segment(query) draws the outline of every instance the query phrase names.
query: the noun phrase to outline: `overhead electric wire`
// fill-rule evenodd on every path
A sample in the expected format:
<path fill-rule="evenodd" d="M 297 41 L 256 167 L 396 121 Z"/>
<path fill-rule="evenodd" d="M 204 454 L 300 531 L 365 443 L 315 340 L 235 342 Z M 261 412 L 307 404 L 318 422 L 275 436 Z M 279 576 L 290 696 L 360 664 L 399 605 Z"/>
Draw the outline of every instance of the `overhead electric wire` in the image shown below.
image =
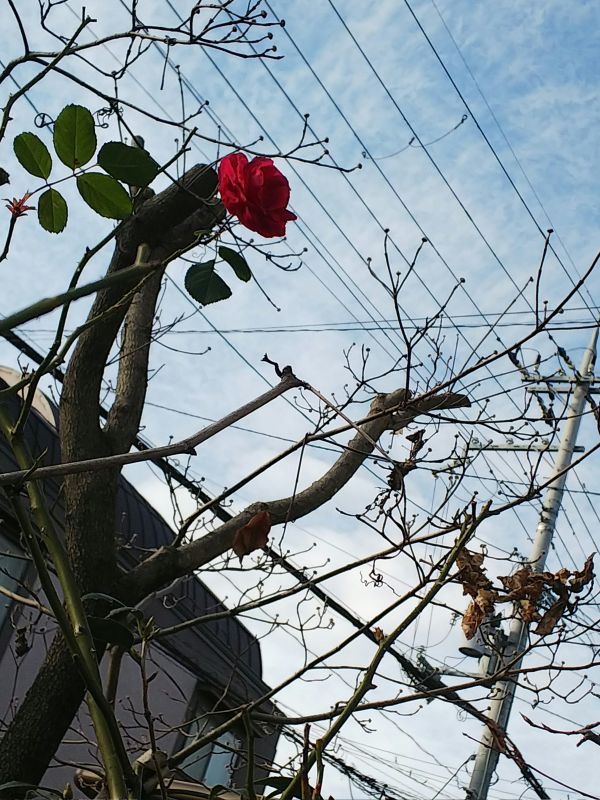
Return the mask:
<path fill-rule="evenodd" d="M 252 111 L 244 99 L 239 93 L 212 57 L 208 53 L 204 53 L 210 62 L 246 109 L 263 133 L 276 148 L 277 144 L 259 119 Z M 359 259 L 366 263 L 364 256 L 359 251 L 312 190 L 297 171 L 293 165 L 290 165 L 302 183 L 340 233 L 341 233 L 345 240 L 352 248 Z M 286 92 L 273 75 L 271 71 L 264 61 L 260 62 L 265 67 L 288 101 L 293 107 L 301 119 L 305 119 Z M 365 208 L 383 231 L 383 227 L 349 181 L 344 173 L 342 173 L 351 189 L 357 196 Z M 167 4 L 182 23 L 183 19 L 170 0 L 164 0 Z M 398 252 L 408 265 L 409 261 L 398 247 L 394 244 Z M 345 276 L 351 280 L 356 287 L 356 285 L 345 269 L 339 265 Z M 406 310 L 400 307 L 403 312 L 408 319 L 411 319 Z M 419 276 L 420 283 L 427 289 L 426 285 Z M 439 304 L 439 302 L 430 291 L 429 293 Z M 373 305 L 367 297 L 368 301 L 372 307 Z M 309 125 L 309 129 L 316 136 Z M 453 277 L 458 281 L 457 275 Z M 468 339 L 464 339 L 468 344 Z"/>
<path fill-rule="evenodd" d="M 370 322 L 356 319 L 327 322 L 277 324 L 279 325 L 227 328 L 223 327 L 219 328 L 224 334 L 285 333 L 353 332 L 367 329 Z M 442 318 L 436 322 L 436 328 L 455 328 L 468 329 L 489 328 L 490 322 L 460 322 L 458 321 L 497 316 L 530 315 L 529 311 L 487 312 L 480 314 L 452 314 L 452 320 Z M 586 330 L 596 327 L 596 323 L 580 320 L 565 319 L 564 322 L 553 323 L 547 330 L 565 331 L 576 330 Z M 169 335 L 201 335 L 214 333 L 213 329 L 186 329 L 178 328 L 168 332 Z M 531 328 L 535 321 L 522 319 L 494 323 L 494 327 L 524 327 Z M 418 330 L 431 318 L 414 316 L 403 323 L 404 328 Z M 31 328 L 20 326 L 20 330 L 25 334 L 46 335 L 53 335 L 53 329 L 39 327 Z M 398 321 L 393 318 L 384 318 L 375 321 L 377 326 L 371 330 L 379 330 L 380 326 L 398 330 Z M 321 279 L 325 289 L 327 284 Z M 600 307 L 596 307 L 596 311 L 600 312 Z M 309 267 L 308 263 L 302 266 Z M 69 328 L 65 332 L 71 332 Z"/>
<path fill-rule="evenodd" d="M 450 266 L 428 234 L 421 225 L 379 165 L 375 163 L 375 167 L 422 235 L 428 242 L 460 288 L 480 314 L 485 318 L 479 307 L 455 272 Z M 374 160 L 367 146 L 322 81 L 287 29 L 284 27 L 284 33 L 295 49 L 319 85 L 333 105 L 352 133 L 355 139 L 372 160 Z M 382 232 L 386 232 L 385 228 L 361 195 L 356 189 L 346 174 L 341 172 L 343 179 L 365 209 L 379 227 Z M 302 113 L 273 73 L 269 65 L 262 61 L 262 65 L 300 118 L 304 119 Z M 414 274 L 420 284 L 430 296 L 439 306 L 440 302 L 435 296 L 428 283 L 424 281 L 417 270 Z M 476 350 L 458 327 L 453 325 L 456 329 L 459 335 L 471 350 L 470 355 L 477 355 Z M 409 261 L 392 237 L 388 239 L 408 266 Z M 268 0 L 264 0 L 275 19 L 279 20 Z M 407 319 L 411 319 L 406 309 L 399 305 L 400 310 Z M 310 125 L 306 122 L 308 128 L 317 141 L 318 137 Z M 361 260 L 366 261 L 358 250 L 354 248 L 356 254 Z M 334 165 L 338 166 L 330 152 L 329 157 Z M 227 79 L 220 69 L 216 67 L 225 80 Z M 172 8 L 171 0 L 165 0 L 169 4 Z M 214 59 L 208 56 L 214 66 Z M 338 228 L 349 242 L 348 237 Z M 490 331 L 496 326 L 490 326 Z M 453 324 L 452 318 L 449 323 Z"/>
<path fill-rule="evenodd" d="M 513 466 L 512 467 L 508 459 L 508 453 L 496 452 L 495 454 L 498 459 L 503 462 L 507 469 L 517 472 Z M 555 532 L 556 539 L 561 543 L 569 557 L 573 562 L 573 566 L 577 566 L 574 561 L 571 554 L 568 550 L 558 528 L 557 528 Z M 543 513 L 543 502 L 538 497 L 531 502 L 539 505 L 539 514 Z M 511 510 L 514 512 L 518 520 L 519 516 L 517 510 L 514 506 Z M 527 539 L 533 544 L 533 539 L 531 535 L 526 533 Z M 553 463 L 548 463 L 548 459 L 546 457 L 546 462 L 550 469 L 554 466 Z M 527 472 L 523 466 L 523 473 L 526 478 L 527 476 Z M 521 520 L 519 521 L 525 531 L 525 526 Z M 556 548 L 556 544 L 554 541 L 553 547 L 554 551 Z M 564 508 L 561 506 L 561 513 L 564 513 Z M 492 472 L 491 467 L 489 472 Z"/>
<path fill-rule="evenodd" d="M 188 81 L 184 74 L 178 69 L 177 69 L 168 56 L 168 54 L 161 49 L 157 42 L 152 43 L 158 50 L 163 58 L 165 58 L 171 69 L 176 72 L 179 77 L 186 82 L 186 88 L 193 93 L 196 98 L 198 102 L 205 103 L 205 99 L 200 96 L 196 91 L 192 84 Z M 244 362 L 264 380 L 266 380 L 259 371 L 256 370 L 241 353 L 224 335 L 215 328 L 215 332 L 227 343 L 229 347 L 241 357 Z M 270 139 L 277 148 L 276 143 L 272 139 L 262 125 L 258 119 L 252 113 L 247 105 L 244 100 L 240 97 L 235 89 L 221 71 L 216 67 L 219 72 L 222 76 L 228 83 L 232 89 L 236 94 L 242 103 L 253 117 L 258 125 L 260 126 L 263 131 Z M 213 110 L 212 114 L 211 119 L 215 124 L 219 124 L 220 128 L 227 131 L 227 128 L 224 124 L 219 118 Z M 177 288 L 185 299 L 192 304 L 188 296 L 183 293 L 179 287 Z M 205 315 L 201 312 L 199 312 L 203 317 L 208 324 L 212 326 L 212 324 Z M 108 46 L 104 43 L 103 47 L 116 58 Z M 375 475 L 371 469 L 365 464 L 363 464 L 363 468 Z M 352 279 L 344 269 L 340 266 L 342 270 L 350 280 L 354 283 Z M 124 0 L 120 0 L 122 6 L 126 8 Z M 174 10 L 177 16 L 181 19 L 180 15 L 171 6 L 172 10 Z M 298 411 L 301 411 L 296 406 L 292 406 Z M 284 398 L 289 405 L 290 401 L 286 398 Z M 213 60 L 207 55 L 212 64 Z M 354 248 L 359 256 L 361 254 Z M 299 412 L 304 416 L 306 416 L 303 412 Z M 366 312 L 367 308 L 363 306 L 363 307 Z M 235 138 L 232 133 L 232 138 L 235 139 Z M 169 4 L 169 0 L 165 1 Z M 365 295 L 365 299 L 369 300 L 368 299 Z M 169 276 L 166 277 L 171 280 Z M 350 240 L 348 240 L 351 244 Z M 355 287 L 358 289 L 359 287 Z"/>
<path fill-rule="evenodd" d="M 460 207 L 471 224 L 477 232 L 495 261 L 500 267 L 515 289 L 520 290 L 511 274 L 487 238 L 446 177 L 426 146 L 421 140 L 413 126 L 379 74 L 369 57 L 358 41 L 350 28 L 332 0 L 327 0 L 335 15 L 338 19 L 374 75 L 377 81 L 381 86 L 389 99 L 398 112 L 402 119 L 422 148 L 429 161 Z"/>
<path fill-rule="evenodd" d="M 546 236 L 535 216 L 506 168 L 493 145 L 487 136 L 440 55 L 435 46 L 426 32 L 408 0 L 404 0 L 405 4 L 426 40 L 448 79 L 451 83 L 477 128 L 507 179 L 542 237 Z M 494 120 L 534 195 L 551 226 L 555 230 L 554 226 L 539 197 L 516 155 L 497 118 L 490 106 L 455 40 L 434 0 L 432 0 L 433 5 L 466 68 L 474 82 Z M 550 248 L 565 274 L 574 287 L 575 283 L 570 273 L 550 243 Z M 560 237 L 558 237 L 571 263 L 577 277 L 581 277 L 576 266 Z M 594 303 L 589 289 L 585 287 L 590 299 Z M 586 302 L 580 291 L 578 293 L 584 302 Z"/>
<path fill-rule="evenodd" d="M 543 203 L 541 198 L 523 166 L 495 112 L 488 101 L 482 88 L 451 31 L 435 0 L 431 0 L 433 6 L 455 48 L 458 55 L 470 76 L 508 148 L 525 180 L 556 236 L 574 269 L 577 269 L 573 259 Z M 439 59 L 445 67 L 440 55 Z M 473 119 L 479 127 L 476 118 Z"/>
<path fill-rule="evenodd" d="M 262 123 L 252 111 L 244 99 L 225 75 L 211 55 L 204 51 L 205 56 L 227 84 L 243 106 L 274 147 L 279 149 L 278 145 L 268 132 Z M 291 168 L 304 186 L 338 230 L 362 260 L 361 254 L 342 230 L 311 188 L 304 180 L 292 163 Z M 364 298 L 367 303 L 377 310 L 371 300 L 356 283 L 352 277 L 340 263 L 336 262 L 340 270 L 346 278 Z M 197 99 L 201 97 L 195 88 L 182 72 L 179 72 L 188 90 Z M 341 282 L 372 320 L 375 321 L 365 305 L 348 287 L 347 283 L 340 279 Z M 174 65 L 158 43 L 154 42 L 155 48 L 169 61 L 169 65 L 174 69 Z M 182 23 L 183 18 L 169 0 L 164 0 Z M 338 278 L 337 270 L 325 259 L 323 259 Z M 228 129 L 221 120 L 218 125 L 227 133 Z M 232 141 L 238 141 L 238 138 L 229 131 Z M 388 336 L 387 332 L 383 331 L 385 337 L 392 343 L 392 339 Z M 316 234 L 311 230 L 313 236 L 323 246 Z M 298 214 L 299 219 L 302 220 L 302 214 Z M 124 0 L 119 1 L 124 5 Z M 309 227 L 305 220 L 305 226 Z"/>
<path fill-rule="evenodd" d="M 24 98 L 29 105 L 34 111 L 38 117 L 42 114 L 41 113 L 36 106 L 29 96 L 27 92 L 24 94 Z M 15 78 L 11 73 L 9 76 L 12 82 L 17 88 L 17 89 L 21 89 L 21 86 Z M 0 66 L 3 70 L 7 69 L 5 63 L 0 58 Z"/>
<path fill-rule="evenodd" d="M 460 206 L 471 223 L 475 228 L 486 245 L 513 285 L 518 288 L 514 280 L 481 230 L 448 181 L 435 160 L 421 140 L 399 105 L 375 68 L 371 60 L 363 49 L 338 10 L 332 0 L 328 0 L 329 5 L 367 64 L 390 100 L 423 149 L 432 165 Z M 558 255 L 552 250 L 564 271 L 568 273 Z M 587 306 L 587 302 L 579 290 L 579 295 Z M 525 298 L 527 305 L 533 310 L 531 303 Z M 570 282 L 575 285 L 574 281 L 569 274 Z M 552 336 L 549 332 L 548 337 L 552 340 Z"/>

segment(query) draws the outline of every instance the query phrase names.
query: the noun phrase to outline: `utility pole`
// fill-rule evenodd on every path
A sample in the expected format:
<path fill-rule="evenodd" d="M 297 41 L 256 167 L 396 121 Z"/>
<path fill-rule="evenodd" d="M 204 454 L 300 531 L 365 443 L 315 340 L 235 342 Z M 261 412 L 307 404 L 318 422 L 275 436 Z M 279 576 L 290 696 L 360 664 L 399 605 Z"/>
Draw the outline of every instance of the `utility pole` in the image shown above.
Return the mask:
<path fill-rule="evenodd" d="M 596 327 L 582 358 L 581 364 L 573 382 L 572 395 L 553 470 L 556 477 L 547 489 L 528 564 L 534 572 L 543 572 L 554 532 L 557 518 L 561 505 L 567 475 L 566 471 L 571 464 L 581 420 L 591 385 L 594 381 L 593 371 L 596 358 L 596 348 L 598 336 L 598 327 Z M 495 738 L 487 726 L 481 738 L 467 794 L 467 800 L 486 800 L 491 780 L 497 765 L 499 754 L 494 742 Z M 494 687 L 488 717 L 502 731 L 506 731 L 517 684 L 516 679 L 498 681 Z M 511 624 L 503 655 L 504 663 L 512 663 L 515 671 L 520 668 L 523 658 L 522 654 L 527 642 L 528 625 L 516 615 Z"/>

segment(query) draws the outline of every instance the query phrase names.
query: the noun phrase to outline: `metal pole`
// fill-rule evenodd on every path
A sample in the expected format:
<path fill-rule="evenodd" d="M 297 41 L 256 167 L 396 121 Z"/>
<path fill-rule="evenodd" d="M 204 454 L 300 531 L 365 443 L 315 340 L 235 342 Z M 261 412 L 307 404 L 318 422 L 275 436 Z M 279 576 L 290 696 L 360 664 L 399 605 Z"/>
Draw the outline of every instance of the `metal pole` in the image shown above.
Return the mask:
<path fill-rule="evenodd" d="M 590 383 L 593 378 L 598 332 L 596 328 L 582 358 L 552 474 L 557 476 L 547 489 L 529 561 L 531 568 L 534 572 L 543 572 L 554 532 L 557 517 L 561 506 L 566 477 L 566 469 L 570 466 Z M 477 754 L 467 794 L 468 800 L 486 800 L 492 776 L 496 768 L 499 756 L 490 729 L 485 727 Z M 517 683 L 517 679 L 510 681 L 498 681 L 494 687 L 488 716 L 502 731 L 506 731 Z M 523 660 L 522 656 L 515 661 L 515 656 L 523 652 L 527 642 L 528 626 L 522 619 L 515 617 L 511 624 L 504 655 L 504 663 L 513 662 L 515 671 L 519 669 Z"/>

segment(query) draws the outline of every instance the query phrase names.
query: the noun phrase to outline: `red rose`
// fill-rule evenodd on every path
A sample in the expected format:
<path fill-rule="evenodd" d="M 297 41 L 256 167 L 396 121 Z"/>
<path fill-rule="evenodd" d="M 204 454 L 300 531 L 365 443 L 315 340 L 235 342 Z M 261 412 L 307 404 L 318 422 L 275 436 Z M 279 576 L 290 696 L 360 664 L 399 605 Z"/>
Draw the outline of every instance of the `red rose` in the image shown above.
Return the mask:
<path fill-rule="evenodd" d="M 275 166 L 271 159 L 263 157 L 255 157 L 250 163 L 244 154 L 230 154 L 221 160 L 218 173 L 221 199 L 227 211 L 236 216 L 245 227 L 267 238 L 284 236 L 286 223 L 298 217 L 286 209 L 290 196 L 290 188 L 287 179 Z"/>

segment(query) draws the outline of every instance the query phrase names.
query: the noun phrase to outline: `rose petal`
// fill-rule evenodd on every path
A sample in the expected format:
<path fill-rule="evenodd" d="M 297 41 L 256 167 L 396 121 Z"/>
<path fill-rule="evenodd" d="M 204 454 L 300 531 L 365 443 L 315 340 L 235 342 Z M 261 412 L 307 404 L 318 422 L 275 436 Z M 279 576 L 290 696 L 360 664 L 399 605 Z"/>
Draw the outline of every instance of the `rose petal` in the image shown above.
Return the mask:
<path fill-rule="evenodd" d="M 234 214 L 245 227 L 267 238 L 285 235 L 286 222 L 296 220 L 296 215 L 286 209 L 290 196 L 289 182 L 268 157 L 256 157 L 249 162 L 245 155 L 239 153 L 227 156 L 222 160 L 219 169 L 219 186 L 222 202 L 228 212 Z"/>

